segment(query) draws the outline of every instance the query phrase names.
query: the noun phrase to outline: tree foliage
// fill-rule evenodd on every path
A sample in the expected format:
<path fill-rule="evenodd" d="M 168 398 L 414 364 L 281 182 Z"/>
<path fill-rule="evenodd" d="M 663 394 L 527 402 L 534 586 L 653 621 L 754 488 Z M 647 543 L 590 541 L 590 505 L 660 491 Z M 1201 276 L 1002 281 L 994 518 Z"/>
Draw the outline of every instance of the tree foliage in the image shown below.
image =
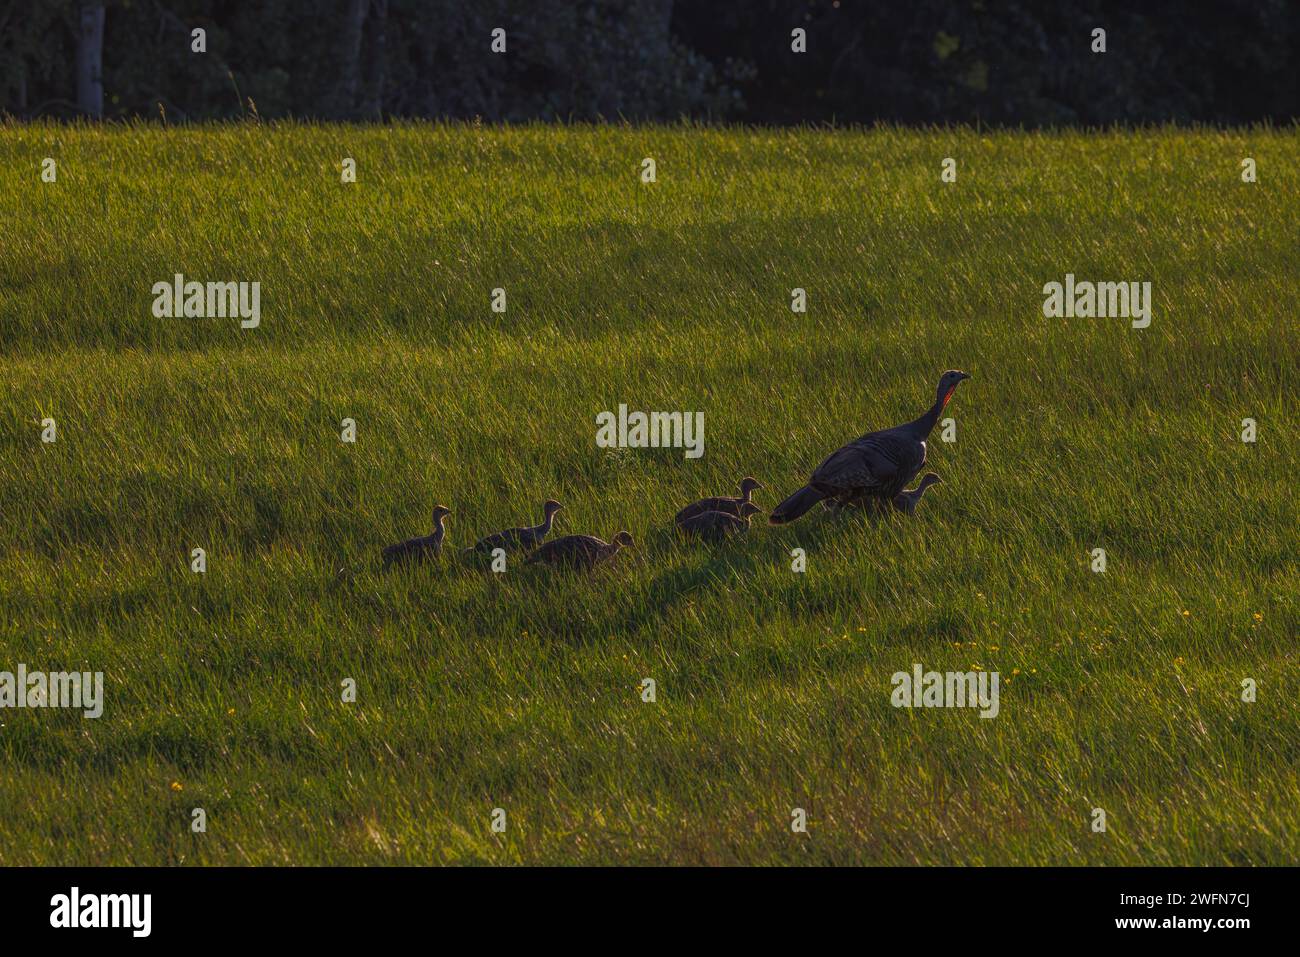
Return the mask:
<path fill-rule="evenodd" d="M 1156 0 L 1137 6 L 1117 0 L 1067 0 L 1051 4 L 1010 0 L 911 0 L 905 3 L 757 0 L 737 4 L 659 0 L 284 0 L 263 4 L 220 0 L 104 0 L 103 80 L 106 118 L 166 115 L 170 121 L 221 118 L 246 114 L 342 119 L 479 117 L 506 122 L 534 119 L 733 119 L 769 123 L 815 121 L 975 122 L 1038 125 L 1165 121 L 1234 123 L 1268 119 L 1281 122 L 1296 116 L 1297 5 L 1291 0 L 1230 0 L 1201 4 Z M 76 116 L 76 27 L 82 0 L 0 1 L 0 110 L 19 116 Z M 1089 39 L 1095 26 L 1107 30 L 1107 53 L 1093 53 Z M 807 32 L 807 53 L 791 52 L 791 30 Z M 507 53 L 490 52 L 491 33 L 505 29 Z M 206 53 L 191 52 L 191 32 L 206 30 Z"/>

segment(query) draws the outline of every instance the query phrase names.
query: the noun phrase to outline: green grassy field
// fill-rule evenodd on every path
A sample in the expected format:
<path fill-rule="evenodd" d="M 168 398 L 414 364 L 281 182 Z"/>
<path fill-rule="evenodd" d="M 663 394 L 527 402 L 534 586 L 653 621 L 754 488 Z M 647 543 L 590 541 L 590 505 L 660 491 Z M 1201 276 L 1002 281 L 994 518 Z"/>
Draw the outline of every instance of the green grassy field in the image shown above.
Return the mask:
<path fill-rule="evenodd" d="M 647 128 L 247 126 L 201 129 L 0 126 L 0 668 L 105 671 L 104 716 L 54 710 L 0 710 L 0 861 L 6 864 L 639 863 L 1286 864 L 1300 858 L 1300 512 L 1296 504 L 1298 137 L 1295 129 L 1074 134 Z M 929 465 L 944 478 L 912 518 L 810 516 L 717 549 L 678 543 L 667 528 L 678 507 L 755 474 L 768 510 L 844 440 L 918 416 L 946 367 L 972 373 L 950 405 L 958 441 L 931 440 Z M 386 575 L 377 566 L 382 545 L 427 530 L 432 505 L 448 504 L 451 545 L 536 518 L 546 497 L 561 499 L 560 533 L 632 531 L 639 547 L 590 577 L 519 567 L 498 576 L 454 562 Z M 1000 714 L 892 708 L 890 677 L 917 664 L 939 671 L 984 668 L 1002 675 Z M 596 448 L 595 415 L 618 407 L 705 412 L 705 454 Z M 1123 318 L 1044 319 L 1042 286 L 1070 272 L 1080 279 L 1153 282 L 1153 323 L 1136 330 Z M 245 330 L 233 319 L 155 319 L 151 286 L 180 272 L 196 280 L 261 282 L 261 327 Z M 339 183 L 342 157 L 357 159 L 357 183 Z M 958 159 L 958 182 L 940 183 L 940 161 Z M 190 572 L 191 548 L 207 549 L 207 574 Z M 656 158 L 657 183 L 640 183 L 641 158 Z M 807 289 L 808 314 L 791 312 L 792 287 Z M 808 833 L 791 832 L 791 808 L 807 809 Z M 357 420 L 357 443 L 339 441 L 344 417 Z M 1259 182 L 1240 181 L 1245 156 L 1257 160 Z M 490 831 L 492 808 L 507 810 L 507 832 Z M 40 182 L 45 156 L 57 159 L 57 182 Z M 1240 441 L 1245 417 L 1258 421 L 1258 442 Z M 207 810 L 207 833 L 191 832 L 194 807 Z M 806 549 L 807 572 L 791 571 L 791 549 Z M 657 702 L 641 701 L 642 678 L 656 679 Z M 1092 832 L 1092 808 L 1106 809 L 1108 831 Z M 1105 575 L 1088 567 L 1096 547 L 1107 550 Z M 57 421 L 57 442 L 41 442 L 42 419 Z M 507 289 L 507 312 L 490 310 L 495 287 Z"/>

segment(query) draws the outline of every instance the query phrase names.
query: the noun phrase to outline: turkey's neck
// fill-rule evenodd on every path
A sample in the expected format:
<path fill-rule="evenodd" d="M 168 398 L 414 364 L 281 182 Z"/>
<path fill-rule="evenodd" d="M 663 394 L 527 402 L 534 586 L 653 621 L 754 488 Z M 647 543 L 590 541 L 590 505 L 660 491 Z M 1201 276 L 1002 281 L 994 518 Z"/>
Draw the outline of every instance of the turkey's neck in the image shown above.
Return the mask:
<path fill-rule="evenodd" d="M 444 516 L 439 516 L 435 522 L 435 528 L 433 534 L 435 538 L 440 542 L 443 538 L 445 533 L 445 529 L 443 524 L 444 520 Z"/>
<path fill-rule="evenodd" d="M 543 534 L 549 534 L 553 526 L 554 512 L 547 512 L 543 521 L 540 525 L 535 526 L 535 530 Z"/>
<path fill-rule="evenodd" d="M 743 487 L 741 490 L 741 494 L 739 498 L 740 502 L 747 503 L 751 501 L 752 490 L 748 487 Z"/>
<path fill-rule="evenodd" d="M 938 393 L 934 405 L 924 414 L 909 424 L 908 428 L 923 439 L 927 438 L 936 424 L 946 404 L 946 394 Z"/>

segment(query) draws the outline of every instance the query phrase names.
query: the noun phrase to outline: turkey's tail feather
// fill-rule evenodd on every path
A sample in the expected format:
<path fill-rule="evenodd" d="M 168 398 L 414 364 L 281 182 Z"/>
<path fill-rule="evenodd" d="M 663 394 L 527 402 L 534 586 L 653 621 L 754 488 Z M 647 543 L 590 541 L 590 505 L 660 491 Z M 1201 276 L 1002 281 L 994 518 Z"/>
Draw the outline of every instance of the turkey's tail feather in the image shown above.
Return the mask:
<path fill-rule="evenodd" d="M 825 497 L 823 493 L 810 486 L 804 486 L 789 496 L 772 510 L 769 516 L 769 525 L 779 525 L 789 523 L 799 518 Z"/>

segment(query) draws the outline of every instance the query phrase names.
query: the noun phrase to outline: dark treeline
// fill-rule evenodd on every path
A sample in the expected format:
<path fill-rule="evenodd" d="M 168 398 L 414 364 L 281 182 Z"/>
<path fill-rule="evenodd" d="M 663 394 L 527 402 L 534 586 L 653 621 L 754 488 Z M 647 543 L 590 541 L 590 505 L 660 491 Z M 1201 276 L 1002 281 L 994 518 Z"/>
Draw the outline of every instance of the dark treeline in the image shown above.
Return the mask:
<path fill-rule="evenodd" d="M 156 117 L 189 121 L 246 115 L 363 120 L 393 117 L 482 118 L 489 121 L 694 118 L 762 123 L 891 121 L 903 123 L 979 122 L 1018 125 L 1287 121 L 1296 116 L 1300 0 L 1151 0 L 1068 0 L 1032 2 L 1009 0 L 754 0 L 745 3 L 696 0 L 181 0 L 0 0 L 0 110 L 19 117 Z M 794 29 L 806 31 L 806 53 L 792 51 Z M 1094 52 L 1094 28 L 1105 29 L 1106 53 Z M 505 54 L 491 51 L 496 28 L 504 29 Z M 206 52 L 194 52 L 193 30 L 203 29 Z"/>

